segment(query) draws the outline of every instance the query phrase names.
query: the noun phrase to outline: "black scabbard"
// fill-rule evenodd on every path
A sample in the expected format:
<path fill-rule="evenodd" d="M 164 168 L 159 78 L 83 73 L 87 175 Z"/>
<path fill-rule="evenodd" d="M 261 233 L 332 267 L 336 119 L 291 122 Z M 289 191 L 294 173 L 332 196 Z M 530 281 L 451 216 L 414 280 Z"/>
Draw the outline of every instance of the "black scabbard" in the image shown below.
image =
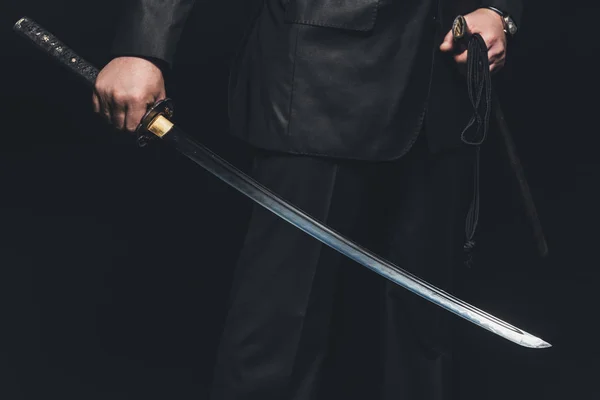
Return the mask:
<path fill-rule="evenodd" d="M 529 185 L 525 176 L 524 170 L 516 151 L 516 147 L 497 96 L 494 96 L 494 111 L 497 121 L 498 127 L 504 143 L 510 166 L 514 173 L 519 186 L 521 195 L 528 218 L 531 224 L 540 256 L 545 258 L 548 254 L 548 246 Z"/>

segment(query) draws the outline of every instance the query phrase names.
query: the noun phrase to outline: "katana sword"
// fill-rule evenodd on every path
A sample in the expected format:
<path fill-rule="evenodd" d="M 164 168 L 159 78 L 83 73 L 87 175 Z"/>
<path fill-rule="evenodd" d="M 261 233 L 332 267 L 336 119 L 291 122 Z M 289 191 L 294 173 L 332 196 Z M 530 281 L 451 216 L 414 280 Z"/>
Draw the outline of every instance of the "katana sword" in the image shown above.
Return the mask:
<path fill-rule="evenodd" d="M 138 133 L 141 138 L 158 138 L 178 151 L 232 187 L 294 226 L 342 254 L 417 295 L 478 326 L 522 346 L 532 348 L 546 348 L 552 346 L 543 340 L 524 331 L 451 295 L 361 247 L 281 198 L 245 174 L 201 144 L 195 141 L 171 121 L 173 109 L 170 100 L 166 99 L 155 104 L 147 113 L 138 127 Z M 90 85 L 94 84 L 99 71 L 67 47 L 51 34 L 30 19 L 22 18 L 14 26 L 15 31 L 27 38 L 58 61 L 73 71 Z"/>

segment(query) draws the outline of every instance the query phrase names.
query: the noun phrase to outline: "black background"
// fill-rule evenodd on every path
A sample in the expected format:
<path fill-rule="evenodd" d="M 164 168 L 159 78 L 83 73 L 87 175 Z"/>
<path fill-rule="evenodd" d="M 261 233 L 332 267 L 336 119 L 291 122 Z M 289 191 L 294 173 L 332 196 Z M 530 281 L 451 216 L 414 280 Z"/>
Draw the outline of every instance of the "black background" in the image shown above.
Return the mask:
<path fill-rule="evenodd" d="M 233 266 L 249 214 L 250 202 L 172 151 L 161 146 L 138 149 L 131 138 L 113 131 L 91 112 L 91 90 L 12 32 L 12 25 L 24 14 L 33 18 L 98 67 L 106 63 L 114 25 L 119 15 L 118 2 L 3 0 L 0 10 L 1 99 L 0 146 L 0 361 L 0 399 L 197 399 L 206 397 L 226 303 Z M 511 44 L 509 65 L 496 81 L 548 238 L 551 257 L 542 261 L 537 255 L 514 182 L 497 138 L 492 137 L 485 148 L 482 226 L 477 264 L 473 269 L 460 269 L 458 295 L 553 343 L 553 349 L 529 351 L 463 322 L 458 323 L 460 335 L 459 381 L 462 399 L 600 399 L 595 379 L 598 373 L 597 282 L 600 275 L 596 256 L 600 167 L 596 153 L 599 142 L 597 123 L 597 9 L 582 2 L 528 1 L 519 41 Z M 227 136 L 226 93 L 228 67 L 254 1 L 223 0 L 198 3 L 179 49 L 169 95 L 176 101 L 178 123 L 242 169 L 249 167 L 250 154 L 246 146 Z"/>

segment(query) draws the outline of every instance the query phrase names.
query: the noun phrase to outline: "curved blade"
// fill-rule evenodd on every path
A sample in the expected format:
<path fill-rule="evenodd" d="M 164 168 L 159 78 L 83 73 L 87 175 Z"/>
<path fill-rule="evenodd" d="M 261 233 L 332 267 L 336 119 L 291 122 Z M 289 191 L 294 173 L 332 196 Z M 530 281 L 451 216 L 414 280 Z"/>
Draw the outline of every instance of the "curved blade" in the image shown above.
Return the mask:
<path fill-rule="evenodd" d="M 393 282 L 437 305 L 495 334 L 522 346 L 532 348 L 546 348 L 552 345 L 451 295 L 365 249 L 336 232 L 332 229 L 281 198 L 218 156 L 209 149 L 195 141 L 180 129 L 171 123 L 161 122 L 159 117 L 158 123 L 169 126 L 168 131 L 161 134 L 162 140 L 173 146 L 181 153 L 232 187 L 288 222 L 344 255 Z"/>

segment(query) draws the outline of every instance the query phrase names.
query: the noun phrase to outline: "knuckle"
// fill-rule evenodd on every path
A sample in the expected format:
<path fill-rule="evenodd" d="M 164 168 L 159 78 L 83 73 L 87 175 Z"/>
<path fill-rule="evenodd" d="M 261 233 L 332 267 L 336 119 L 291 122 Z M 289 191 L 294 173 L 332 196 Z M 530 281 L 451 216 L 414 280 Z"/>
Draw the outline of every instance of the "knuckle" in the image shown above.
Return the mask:
<path fill-rule="evenodd" d="M 112 97 L 115 103 L 121 105 L 127 105 L 138 106 L 146 103 L 146 95 L 142 92 L 134 92 L 118 91 L 114 91 Z"/>
<path fill-rule="evenodd" d="M 102 98 L 107 97 L 109 97 L 111 92 L 111 88 L 107 85 L 102 82 L 97 81 L 95 84 L 94 89 L 95 93 L 97 93 L 98 97 Z"/>
<path fill-rule="evenodd" d="M 114 102 L 118 104 L 124 104 L 128 102 L 129 96 L 127 93 L 119 90 L 114 90 L 112 93 L 111 97 Z"/>
<path fill-rule="evenodd" d="M 135 133 L 137 129 L 138 125 L 134 125 L 130 123 L 129 122 L 126 126 L 126 131 L 130 132 L 131 133 Z"/>
<path fill-rule="evenodd" d="M 94 83 L 94 85 L 93 87 L 95 91 L 99 92 L 103 91 L 104 87 L 105 87 L 101 77 L 98 77 Z"/>
<path fill-rule="evenodd" d="M 146 103 L 146 97 L 144 93 L 140 92 L 135 92 L 130 94 L 130 102 L 136 105 L 142 105 Z"/>

